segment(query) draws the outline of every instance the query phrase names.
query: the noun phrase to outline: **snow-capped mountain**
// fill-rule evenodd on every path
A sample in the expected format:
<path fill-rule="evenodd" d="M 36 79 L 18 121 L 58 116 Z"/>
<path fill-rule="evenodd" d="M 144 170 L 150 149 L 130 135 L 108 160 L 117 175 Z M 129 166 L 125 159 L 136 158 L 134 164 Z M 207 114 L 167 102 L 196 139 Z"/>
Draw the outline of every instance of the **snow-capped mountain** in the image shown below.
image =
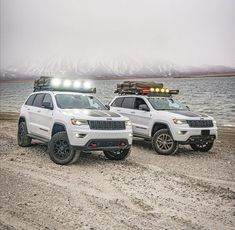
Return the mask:
<path fill-rule="evenodd" d="M 188 76 L 197 74 L 220 73 L 235 73 L 235 68 L 232 68 L 224 66 L 201 66 L 197 67 L 187 66 L 179 66 L 171 62 L 160 60 L 141 60 L 133 58 L 118 57 L 114 59 L 102 57 L 85 58 L 81 59 L 74 57 L 66 57 L 57 56 L 43 60 L 25 60 L 25 61 L 7 68 L 0 70 L 0 75 L 1 79 L 11 79 L 32 77 L 45 76 L 55 76 L 86 77 L 98 78 L 113 77 L 159 77 L 180 76 L 184 75 Z"/>
<path fill-rule="evenodd" d="M 121 77 L 132 76 L 169 76 L 174 75 L 177 71 L 177 66 L 172 63 L 160 61 L 159 60 L 153 61 L 139 61 L 134 59 L 120 58 L 111 59 L 105 58 L 99 59 L 95 58 L 83 59 L 77 59 L 66 57 L 55 57 L 46 60 L 40 61 L 25 61 L 21 64 L 17 64 L 13 66 L 1 71 L 1 77 L 3 78 L 10 75 L 14 78 L 14 73 L 17 73 L 21 75 L 34 76 L 48 75 L 83 76 L 101 77 L 110 76 L 108 77 L 117 76 Z"/>

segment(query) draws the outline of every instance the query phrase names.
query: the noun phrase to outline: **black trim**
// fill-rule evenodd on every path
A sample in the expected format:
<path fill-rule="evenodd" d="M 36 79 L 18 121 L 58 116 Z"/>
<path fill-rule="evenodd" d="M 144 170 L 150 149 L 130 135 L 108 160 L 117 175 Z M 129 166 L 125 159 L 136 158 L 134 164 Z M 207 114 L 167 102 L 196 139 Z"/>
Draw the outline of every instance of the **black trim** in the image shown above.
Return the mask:
<path fill-rule="evenodd" d="M 207 142 L 211 143 L 212 142 L 216 139 L 216 136 L 214 135 L 202 136 L 204 135 L 196 135 L 194 136 L 190 136 L 187 141 L 183 142 L 178 142 L 178 143 L 183 145 L 192 144 L 201 144 Z"/>
<path fill-rule="evenodd" d="M 113 151 L 123 149 L 127 149 L 131 147 L 127 139 L 91 139 L 83 146 L 71 146 L 75 149 L 83 151 L 104 151 L 102 150 Z M 127 144 L 123 147 L 115 144 L 119 143 L 121 142 L 125 142 Z M 91 143 L 95 143 L 99 146 L 95 147 L 91 147 L 90 145 Z M 110 146 L 108 146 L 109 144 L 110 142 Z"/>
<path fill-rule="evenodd" d="M 38 135 L 33 134 L 29 134 L 26 136 L 33 138 L 31 139 L 36 139 L 42 141 L 42 142 L 46 142 L 46 143 L 50 141 L 49 139 L 42 137 Z"/>

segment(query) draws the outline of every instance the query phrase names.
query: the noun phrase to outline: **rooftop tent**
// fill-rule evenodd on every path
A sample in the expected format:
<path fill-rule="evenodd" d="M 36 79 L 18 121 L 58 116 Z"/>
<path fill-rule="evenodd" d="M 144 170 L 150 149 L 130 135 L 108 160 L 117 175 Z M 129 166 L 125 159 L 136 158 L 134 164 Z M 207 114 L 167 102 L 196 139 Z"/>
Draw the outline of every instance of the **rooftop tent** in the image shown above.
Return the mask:
<path fill-rule="evenodd" d="M 172 94 L 177 94 L 180 92 L 177 90 L 170 90 L 166 88 L 164 88 L 162 83 L 149 82 L 135 81 L 124 81 L 123 83 L 119 84 L 117 84 L 117 88 L 115 91 L 115 93 L 122 94 L 156 94 L 162 94 L 160 95 L 166 94 L 164 95 L 169 96 Z"/>

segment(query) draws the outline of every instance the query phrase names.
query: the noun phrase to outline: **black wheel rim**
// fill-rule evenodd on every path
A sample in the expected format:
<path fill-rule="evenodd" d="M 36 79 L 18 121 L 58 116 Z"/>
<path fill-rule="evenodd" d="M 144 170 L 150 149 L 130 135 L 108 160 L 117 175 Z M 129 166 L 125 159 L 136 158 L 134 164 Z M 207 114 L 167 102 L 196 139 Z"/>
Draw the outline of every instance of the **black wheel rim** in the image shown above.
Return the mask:
<path fill-rule="evenodd" d="M 56 142 L 54 146 L 54 151 L 55 157 L 61 160 L 63 160 L 67 158 L 70 154 L 71 152 L 69 143 L 65 140 L 60 140 L 56 141 Z"/>
<path fill-rule="evenodd" d="M 23 124 L 20 124 L 18 133 L 18 137 L 20 141 L 21 142 L 22 142 L 25 135 L 25 128 Z"/>
<path fill-rule="evenodd" d="M 173 145 L 173 141 L 172 137 L 168 134 L 161 134 L 157 137 L 156 142 L 156 144 L 159 150 L 160 149 L 162 151 L 167 151 L 171 149 Z"/>

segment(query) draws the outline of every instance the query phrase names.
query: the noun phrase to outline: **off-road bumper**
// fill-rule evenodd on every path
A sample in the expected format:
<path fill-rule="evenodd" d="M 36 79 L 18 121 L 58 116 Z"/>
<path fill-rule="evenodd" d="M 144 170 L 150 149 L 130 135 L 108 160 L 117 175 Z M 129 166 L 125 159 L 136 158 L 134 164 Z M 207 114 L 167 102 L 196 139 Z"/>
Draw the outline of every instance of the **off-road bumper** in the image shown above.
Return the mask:
<path fill-rule="evenodd" d="M 184 126 L 180 127 L 174 128 L 174 132 L 172 132 L 173 139 L 176 141 L 184 143 L 194 143 L 201 140 L 213 140 L 217 138 L 217 127 L 203 128 L 199 128 L 183 127 Z"/>
<path fill-rule="evenodd" d="M 67 131 L 69 140 L 71 145 L 78 149 L 96 150 L 111 149 L 118 149 L 126 147 L 131 146 L 132 142 L 132 131 L 131 129 L 119 130 L 100 130 L 80 129 L 72 129 L 74 130 Z M 94 144 L 93 146 L 90 144 Z"/>
<path fill-rule="evenodd" d="M 129 144 L 127 139 L 93 139 L 89 141 L 83 146 L 73 146 L 73 148 L 78 150 L 85 151 L 102 151 L 104 150 L 109 151 L 113 151 L 122 149 L 126 149 L 131 147 L 131 145 Z"/>

